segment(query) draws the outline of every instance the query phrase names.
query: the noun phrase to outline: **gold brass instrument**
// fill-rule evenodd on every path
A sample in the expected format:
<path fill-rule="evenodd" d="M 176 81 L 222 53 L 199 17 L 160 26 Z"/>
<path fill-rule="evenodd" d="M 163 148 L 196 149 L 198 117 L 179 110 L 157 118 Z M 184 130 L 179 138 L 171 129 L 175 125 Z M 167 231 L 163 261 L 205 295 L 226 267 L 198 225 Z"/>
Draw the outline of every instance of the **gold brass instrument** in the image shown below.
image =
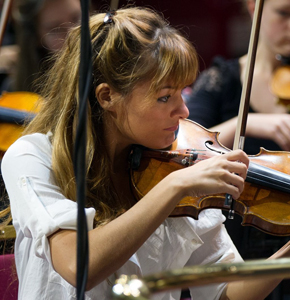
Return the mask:
<path fill-rule="evenodd" d="M 112 289 L 112 299 L 116 300 L 120 299 L 125 300 L 149 300 L 152 294 L 171 290 L 217 283 L 248 280 L 251 279 L 263 279 L 267 277 L 280 278 L 290 278 L 290 258 L 279 258 L 281 259 L 269 260 L 262 259 L 236 263 L 223 263 L 211 265 L 185 267 L 185 268 L 162 272 L 140 278 L 133 275 L 132 276 L 122 275 L 116 282 Z"/>
<path fill-rule="evenodd" d="M 0 230 L 0 241 L 3 240 L 11 239 L 15 239 L 16 237 L 16 233 L 13 225 L 8 225 L 6 226 L 1 229 Z"/>

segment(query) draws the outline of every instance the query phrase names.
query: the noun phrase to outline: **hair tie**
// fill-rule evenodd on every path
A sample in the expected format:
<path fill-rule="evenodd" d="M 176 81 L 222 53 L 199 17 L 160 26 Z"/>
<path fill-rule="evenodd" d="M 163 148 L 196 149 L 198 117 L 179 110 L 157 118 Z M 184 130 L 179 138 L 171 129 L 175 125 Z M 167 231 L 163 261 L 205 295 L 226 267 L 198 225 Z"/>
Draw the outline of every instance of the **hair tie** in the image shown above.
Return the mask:
<path fill-rule="evenodd" d="M 113 16 L 116 15 L 116 11 L 114 10 L 111 11 L 106 13 L 105 17 L 104 18 L 104 24 L 112 23 L 113 21 Z"/>

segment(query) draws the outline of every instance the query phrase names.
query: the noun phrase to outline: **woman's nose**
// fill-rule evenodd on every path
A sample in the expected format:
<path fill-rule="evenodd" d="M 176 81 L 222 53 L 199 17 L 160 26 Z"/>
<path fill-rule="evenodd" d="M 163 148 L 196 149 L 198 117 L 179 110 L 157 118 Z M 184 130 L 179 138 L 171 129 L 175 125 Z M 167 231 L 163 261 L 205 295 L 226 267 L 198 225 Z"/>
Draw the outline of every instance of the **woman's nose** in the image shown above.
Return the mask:
<path fill-rule="evenodd" d="M 183 99 L 182 112 L 182 113 L 181 117 L 184 118 L 188 118 L 189 114 L 189 110 L 187 106 L 184 101 Z"/>
<path fill-rule="evenodd" d="M 189 115 L 189 111 L 185 103 L 183 98 L 182 97 L 181 95 L 179 101 L 179 102 L 177 107 L 172 111 L 172 116 L 177 115 L 179 115 L 180 118 L 187 118 Z"/>

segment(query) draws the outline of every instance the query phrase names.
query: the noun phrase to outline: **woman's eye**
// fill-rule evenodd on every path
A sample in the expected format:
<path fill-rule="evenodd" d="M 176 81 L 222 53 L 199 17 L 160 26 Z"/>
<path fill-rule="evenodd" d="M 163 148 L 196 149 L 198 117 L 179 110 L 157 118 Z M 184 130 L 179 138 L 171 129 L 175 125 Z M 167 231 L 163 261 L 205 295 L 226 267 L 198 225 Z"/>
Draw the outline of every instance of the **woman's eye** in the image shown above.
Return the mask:
<path fill-rule="evenodd" d="M 277 10 L 277 13 L 282 17 L 286 18 L 290 17 L 290 11 L 284 10 Z"/>
<path fill-rule="evenodd" d="M 167 102 L 171 96 L 170 95 L 166 95 L 168 96 L 165 96 L 158 98 L 158 101 L 161 102 Z"/>

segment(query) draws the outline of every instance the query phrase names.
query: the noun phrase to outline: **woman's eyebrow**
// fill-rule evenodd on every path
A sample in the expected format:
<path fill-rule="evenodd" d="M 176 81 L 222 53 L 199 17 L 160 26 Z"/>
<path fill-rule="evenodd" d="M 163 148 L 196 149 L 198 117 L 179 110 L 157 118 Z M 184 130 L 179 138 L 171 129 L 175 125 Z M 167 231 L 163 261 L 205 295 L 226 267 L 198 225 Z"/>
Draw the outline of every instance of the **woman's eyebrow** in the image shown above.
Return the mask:
<path fill-rule="evenodd" d="M 165 86 L 160 89 L 174 89 L 174 87 L 173 87 L 169 85 L 170 86 Z"/>

